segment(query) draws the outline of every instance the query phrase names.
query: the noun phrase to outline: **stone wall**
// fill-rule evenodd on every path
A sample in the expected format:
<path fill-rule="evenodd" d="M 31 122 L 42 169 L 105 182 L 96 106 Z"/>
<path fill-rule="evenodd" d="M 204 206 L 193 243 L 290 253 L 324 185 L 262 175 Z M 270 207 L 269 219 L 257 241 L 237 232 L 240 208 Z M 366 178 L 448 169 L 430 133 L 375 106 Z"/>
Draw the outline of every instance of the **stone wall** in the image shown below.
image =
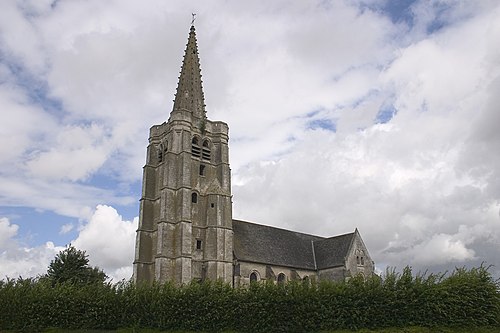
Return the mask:
<path fill-rule="evenodd" d="M 288 267 L 268 265 L 250 262 L 238 261 L 235 266 L 235 275 L 234 286 L 236 287 L 248 285 L 250 284 L 250 275 L 254 272 L 257 276 L 257 281 L 272 281 L 277 282 L 279 274 L 284 274 L 286 282 L 294 280 L 302 280 L 306 277 L 311 280 L 317 279 L 317 271 L 296 269 Z"/>

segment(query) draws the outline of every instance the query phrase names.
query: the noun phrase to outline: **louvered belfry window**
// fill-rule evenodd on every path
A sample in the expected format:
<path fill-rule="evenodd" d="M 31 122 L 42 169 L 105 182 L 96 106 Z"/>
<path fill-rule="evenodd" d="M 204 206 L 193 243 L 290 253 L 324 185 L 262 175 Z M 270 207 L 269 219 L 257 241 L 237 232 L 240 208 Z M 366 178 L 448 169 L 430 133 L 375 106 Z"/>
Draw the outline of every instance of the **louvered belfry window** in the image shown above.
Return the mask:
<path fill-rule="evenodd" d="M 203 142 L 202 151 L 202 159 L 205 160 L 210 160 L 211 158 L 211 153 L 208 140 L 206 140 Z"/>
<path fill-rule="evenodd" d="M 198 138 L 194 137 L 192 140 L 192 144 L 191 151 L 193 157 L 201 158 L 201 147 L 199 146 L 199 142 Z"/>
<path fill-rule="evenodd" d="M 200 141 L 198 137 L 193 137 L 192 142 L 191 150 L 192 156 L 196 158 L 200 158 L 203 160 L 210 161 L 211 159 L 211 153 L 210 144 L 208 140 L 204 140 L 202 144 L 203 145 L 200 145 Z"/>

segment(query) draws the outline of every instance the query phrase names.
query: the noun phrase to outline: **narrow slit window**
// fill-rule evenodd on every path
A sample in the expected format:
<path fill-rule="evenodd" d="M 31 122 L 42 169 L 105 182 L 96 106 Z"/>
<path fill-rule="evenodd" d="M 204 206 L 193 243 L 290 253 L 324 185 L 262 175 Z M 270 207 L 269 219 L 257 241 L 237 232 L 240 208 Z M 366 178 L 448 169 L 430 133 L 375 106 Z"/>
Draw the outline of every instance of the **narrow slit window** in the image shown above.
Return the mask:
<path fill-rule="evenodd" d="M 198 201 L 198 197 L 197 193 L 192 193 L 191 199 L 192 201 L 192 203 L 197 203 Z"/>
<path fill-rule="evenodd" d="M 205 176 L 206 166 L 204 165 L 200 165 L 199 171 L 199 175 L 201 176 Z"/>
<path fill-rule="evenodd" d="M 161 148 L 157 150 L 157 157 L 158 163 L 164 162 L 163 161 L 163 152 Z"/>
<path fill-rule="evenodd" d="M 202 240 L 198 239 L 196 241 L 196 248 L 197 250 L 201 250 L 202 248 Z"/>

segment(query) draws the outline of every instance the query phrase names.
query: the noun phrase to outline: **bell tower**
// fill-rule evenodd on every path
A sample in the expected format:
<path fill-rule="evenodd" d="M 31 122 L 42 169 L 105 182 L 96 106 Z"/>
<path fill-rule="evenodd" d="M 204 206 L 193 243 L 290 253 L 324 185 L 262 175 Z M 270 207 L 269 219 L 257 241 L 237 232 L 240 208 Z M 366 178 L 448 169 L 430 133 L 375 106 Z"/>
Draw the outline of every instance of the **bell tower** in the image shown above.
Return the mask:
<path fill-rule="evenodd" d="M 137 283 L 146 283 L 171 281 L 178 285 L 188 283 L 193 280 L 221 280 L 231 284 L 233 276 L 233 247 L 232 210 L 228 139 L 228 126 L 225 122 L 208 120 L 206 114 L 195 28 L 191 26 L 181 70 L 173 107 L 168 122 L 151 127 L 146 162 L 143 172 L 142 196 L 140 203 L 139 225 L 137 230 L 133 280 Z"/>

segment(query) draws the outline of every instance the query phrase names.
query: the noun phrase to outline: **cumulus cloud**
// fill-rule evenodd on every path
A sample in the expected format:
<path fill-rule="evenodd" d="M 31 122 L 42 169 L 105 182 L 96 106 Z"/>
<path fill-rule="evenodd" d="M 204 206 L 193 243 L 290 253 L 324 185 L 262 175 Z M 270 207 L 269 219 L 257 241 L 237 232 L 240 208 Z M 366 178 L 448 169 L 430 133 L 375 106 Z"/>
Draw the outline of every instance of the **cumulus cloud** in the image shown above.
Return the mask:
<path fill-rule="evenodd" d="M 135 245 L 135 236 L 138 224 L 138 217 L 131 221 L 124 221 L 118 213 L 113 207 L 102 205 L 98 205 L 94 213 L 88 222 L 79 230 L 79 236 L 72 243 L 76 248 L 87 251 L 91 265 L 96 265 L 104 270 L 115 282 L 124 279 L 129 280 L 132 276 L 132 265 L 134 257 Z"/>
<path fill-rule="evenodd" d="M 78 249 L 86 251 L 90 261 L 90 266 L 99 266 L 115 282 L 125 279 L 130 279 L 132 275 L 132 266 L 134 255 L 135 232 L 138 222 L 137 218 L 132 221 L 124 221 L 114 208 L 109 206 L 98 205 L 89 220 L 82 225 L 77 238 L 70 243 Z M 8 218 L 0 218 L 0 280 L 6 277 L 15 278 L 19 276 L 26 277 L 38 276 L 46 273 L 48 265 L 60 251 L 64 250 L 64 246 L 56 246 L 50 241 L 42 245 L 31 247 L 21 242 L 18 236 L 19 226 L 10 222 Z M 68 224 L 63 226 L 61 232 L 65 233 L 72 229 L 73 225 Z"/>
<path fill-rule="evenodd" d="M 24 244 L 17 239 L 17 235 L 19 226 L 10 222 L 8 218 L 0 218 L 0 279 L 8 278 L 16 278 L 20 276 L 25 277 L 31 277 L 38 276 L 45 273 L 49 263 L 59 251 L 64 248 L 55 246 L 51 241 L 36 247 L 30 247 Z"/>
<path fill-rule="evenodd" d="M 18 230 L 18 226 L 16 225 L 11 225 L 9 220 L 6 218 L 0 218 L 0 243 L 2 247 L 3 248 L 9 245 L 6 243 L 9 242 L 11 238 L 15 236 L 16 235 Z"/>

